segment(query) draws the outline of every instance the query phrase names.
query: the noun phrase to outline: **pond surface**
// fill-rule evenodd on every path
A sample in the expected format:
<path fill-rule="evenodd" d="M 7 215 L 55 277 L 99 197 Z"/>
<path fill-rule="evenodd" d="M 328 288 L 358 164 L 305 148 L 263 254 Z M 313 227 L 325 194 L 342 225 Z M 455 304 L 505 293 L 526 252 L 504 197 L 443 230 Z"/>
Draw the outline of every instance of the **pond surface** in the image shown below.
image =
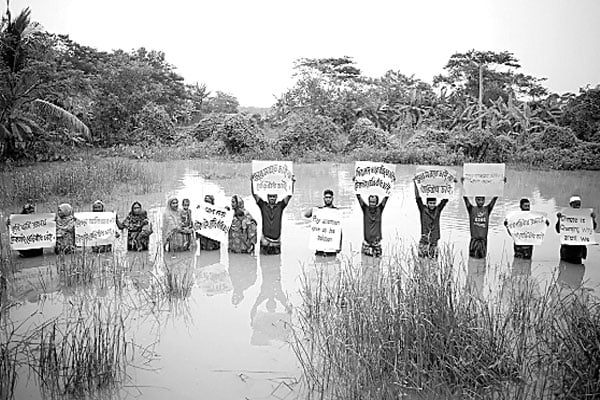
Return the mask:
<path fill-rule="evenodd" d="M 310 207 L 321 205 L 323 189 L 331 188 L 335 193 L 334 204 L 344 211 L 342 259 L 354 263 L 361 263 L 362 216 L 352 188 L 353 164 L 295 164 L 296 191 L 284 214 L 282 234 L 282 254 L 278 256 L 229 255 L 226 251 L 165 254 L 160 253 L 160 216 L 169 196 L 190 199 L 193 208 L 208 194 L 213 194 L 218 202 L 229 203 L 231 195 L 238 194 L 244 198 L 247 209 L 260 224 L 260 213 L 250 194 L 250 164 L 218 163 L 203 161 L 178 161 L 167 163 L 148 163 L 148 167 L 163 171 L 166 192 L 136 196 L 116 194 L 106 202 L 107 210 L 116 210 L 123 218 L 133 200 L 139 200 L 149 211 L 154 227 L 150 252 L 138 254 L 125 252 L 124 234 L 118 241 L 114 256 L 127 270 L 119 297 L 115 295 L 115 284 L 68 285 L 56 274 L 56 258 L 48 252 L 38 259 L 13 259 L 19 270 L 10 284 L 10 296 L 19 304 L 10 310 L 9 318 L 23 330 L 64 313 L 67 308 L 79 302 L 93 302 L 96 297 L 108 302 L 140 304 L 139 293 L 167 268 L 193 270 L 194 286 L 187 300 L 129 315 L 127 337 L 146 350 L 145 361 L 127 369 L 130 380 L 120 392 L 120 398 L 172 399 L 285 399 L 304 398 L 300 367 L 287 341 L 292 340 L 289 325 L 293 320 L 293 306 L 301 304 L 300 287 L 303 270 L 310 271 L 320 267 L 308 247 L 309 221 L 302 214 Z M 469 225 L 460 190 L 443 211 L 441 222 L 441 242 L 453 246 L 466 277 L 476 284 L 481 292 L 498 290 L 501 276 L 530 275 L 542 285 L 555 279 L 567 288 L 583 287 L 600 295 L 600 245 L 588 245 L 588 257 L 584 265 L 559 265 L 559 237 L 554 231 L 557 211 L 568 204 L 569 196 L 577 192 L 582 198 L 583 207 L 593 207 L 598 215 L 600 206 L 600 172 L 517 171 L 508 169 L 504 197 L 499 199 L 491 217 L 487 264 L 468 259 Z M 417 242 L 421 231 L 412 183 L 415 166 L 398 165 L 398 179 L 383 215 L 384 256 Z M 546 212 L 551 222 L 544 244 L 535 247 L 532 263 L 513 263 L 512 241 L 502 224 L 506 213 L 517 208 L 521 197 L 530 198 L 532 210 Z M 16 391 L 16 399 L 34 399 L 42 397 L 33 379 L 21 374 Z M 55 211 L 56 205 L 40 204 L 37 211 Z M 108 263 L 112 256 L 97 257 L 97 264 Z M 3 210 L 2 219 L 19 206 L 13 210 Z"/>

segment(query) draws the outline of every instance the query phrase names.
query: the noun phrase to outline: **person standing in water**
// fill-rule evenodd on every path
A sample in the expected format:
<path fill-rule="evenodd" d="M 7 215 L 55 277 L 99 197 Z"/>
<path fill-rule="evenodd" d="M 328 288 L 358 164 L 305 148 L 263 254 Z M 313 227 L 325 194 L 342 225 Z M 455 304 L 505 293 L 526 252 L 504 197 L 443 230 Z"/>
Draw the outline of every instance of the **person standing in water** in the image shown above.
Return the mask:
<path fill-rule="evenodd" d="M 43 255 L 43 248 L 35 248 L 31 249 L 23 250 L 18 250 L 19 256 L 25 258 L 35 257 Z M 33 205 L 31 199 L 22 208 L 21 214 L 35 214 L 35 206 Z M 7 227 L 11 226 L 10 225 L 10 218 L 8 218 L 6 222 Z"/>
<path fill-rule="evenodd" d="M 281 254 L 281 239 L 282 215 L 290 200 L 293 195 L 288 195 L 278 202 L 276 194 L 267 194 L 267 201 L 265 201 L 255 194 L 251 177 L 251 192 L 261 212 L 262 220 L 262 235 L 260 241 L 260 248 L 261 254 Z M 292 194 L 294 191 L 295 179 L 292 175 Z"/>
<path fill-rule="evenodd" d="M 363 212 L 363 232 L 364 240 L 362 246 L 362 253 L 367 256 L 378 257 L 382 256 L 382 248 L 381 244 L 382 238 L 382 214 L 388 200 L 389 196 L 385 196 L 380 203 L 377 195 L 370 195 L 368 198 L 368 204 L 364 202 L 360 194 L 356 193 L 356 197 Z"/>
<path fill-rule="evenodd" d="M 497 201 L 498 197 L 494 196 L 489 204 L 485 205 L 485 196 L 476 196 L 475 198 L 476 206 L 472 205 L 468 197 L 463 197 L 469 218 L 470 230 L 469 256 L 478 259 L 485 258 L 487 254 L 487 240 L 490 215 Z"/>
<path fill-rule="evenodd" d="M 575 245 L 561 244 L 560 251 L 560 260 L 575 264 L 581 264 L 583 260 L 587 258 L 587 249 L 586 245 Z M 571 208 L 577 209 L 581 208 L 581 197 L 577 195 L 572 195 L 569 200 L 569 204 Z M 560 234 L 562 213 L 558 212 L 557 215 L 557 221 L 555 227 L 556 232 Z M 592 210 L 591 215 L 593 228 L 595 231 L 597 228 L 596 214 Z"/>
<path fill-rule="evenodd" d="M 337 209 L 337 207 L 333 204 L 334 196 L 334 192 L 330 189 L 326 189 L 323 194 L 323 206 L 317 207 L 320 209 L 324 208 L 328 208 Z M 342 243 L 342 235 L 340 235 L 340 240 L 339 251 L 331 252 L 316 250 L 315 255 L 319 256 L 328 257 L 334 257 L 341 251 Z M 311 218 L 313 215 L 313 208 L 309 208 L 309 209 L 305 211 L 304 216 L 307 218 Z"/>
<path fill-rule="evenodd" d="M 418 247 L 418 256 L 422 258 L 428 257 L 431 258 L 436 258 L 438 254 L 438 247 L 437 245 L 440 238 L 440 219 L 442 211 L 448 202 L 448 199 L 442 199 L 438 205 L 436 198 L 432 197 L 426 199 L 426 206 L 423 202 L 418 189 L 416 181 L 413 179 L 416 201 L 420 215 L 421 229 L 421 235 Z"/>
<path fill-rule="evenodd" d="M 533 245 L 521 245 L 513 244 L 514 252 L 514 257 L 517 258 L 529 260 L 532 258 Z M 530 211 L 530 200 L 526 198 L 521 198 L 519 206 L 521 211 Z M 508 222 L 505 218 L 504 225 L 509 235 L 512 237 L 512 233 L 508 227 Z M 549 226 L 549 222 L 546 218 L 546 225 Z"/>

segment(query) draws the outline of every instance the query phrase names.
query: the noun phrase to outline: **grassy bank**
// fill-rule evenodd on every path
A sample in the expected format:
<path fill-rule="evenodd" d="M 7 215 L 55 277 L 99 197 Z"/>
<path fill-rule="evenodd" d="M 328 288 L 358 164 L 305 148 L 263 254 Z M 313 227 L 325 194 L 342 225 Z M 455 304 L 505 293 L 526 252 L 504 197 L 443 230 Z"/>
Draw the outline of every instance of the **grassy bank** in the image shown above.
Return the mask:
<path fill-rule="evenodd" d="M 302 286 L 303 302 L 299 310 L 299 325 L 296 330 L 294 348 L 315 398 L 338 399 L 361 398 L 379 399 L 414 398 L 529 399 L 552 398 L 571 399 L 594 398 L 600 394 L 600 380 L 597 367 L 600 363 L 600 301 L 595 298 L 583 298 L 576 292 L 560 293 L 554 285 L 540 291 L 532 280 L 525 279 L 510 283 L 495 299 L 483 299 L 468 285 L 462 285 L 457 277 L 460 266 L 454 263 L 452 254 L 445 254 L 438 264 L 421 263 L 412 253 L 397 255 L 388 265 L 370 269 L 347 265 L 331 278 L 325 274 L 305 279 Z"/>

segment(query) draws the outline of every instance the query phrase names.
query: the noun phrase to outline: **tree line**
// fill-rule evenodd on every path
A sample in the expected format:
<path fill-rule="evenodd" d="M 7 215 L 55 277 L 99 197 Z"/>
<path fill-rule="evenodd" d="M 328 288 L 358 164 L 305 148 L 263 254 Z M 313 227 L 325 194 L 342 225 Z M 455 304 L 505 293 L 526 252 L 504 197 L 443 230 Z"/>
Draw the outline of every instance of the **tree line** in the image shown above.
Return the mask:
<path fill-rule="evenodd" d="M 294 86 L 277 98 L 272 108 L 265 114 L 239 112 L 239 104 L 235 96 L 218 91 L 211 93 L 204 84 L 187 84 L 167 61 L 163 52 L 141 48 L 127 52 L 122 50 L 106 52 L 78 44 L 67 36 L 50 33 L 31 20 L 31 11 L 27 8 L 14 18 L 7 8 L 0 24 L 0 159 L 59 159 L 67 154 L 64 148 L 91 147 L 113 147 L 118 145 L 165 146 L 182 143 L 192 146 L 203 143 L 217 154 L 300 158 L 308 156 L 327 158 L 330 154 L 343 154 L 351 158 L 366 157 L 394 162 L 453 164 L 469 161 L 525 162 L 531 165 L 552 168 L 600 168 L 600 86 L 582 88 L 578 94 L 551 94 L 543 85 L 544 79 L 523 74 L 514 53 L 471 50 L 452 55 L 440 75 L 433 77 L 432 85 L 394 69 L 377 78 L 365 76 L 351 57 L 300 59 L 294 65 Z"/>

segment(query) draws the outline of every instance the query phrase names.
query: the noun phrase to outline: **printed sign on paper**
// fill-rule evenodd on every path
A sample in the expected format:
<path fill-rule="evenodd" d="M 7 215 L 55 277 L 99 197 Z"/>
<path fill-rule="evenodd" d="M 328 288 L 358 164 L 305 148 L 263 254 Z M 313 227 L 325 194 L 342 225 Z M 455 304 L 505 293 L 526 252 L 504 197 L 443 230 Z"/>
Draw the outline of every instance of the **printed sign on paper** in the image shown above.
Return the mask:
<path fill-rule="evenodd" d="M 116 230 L 115 213 L 111 212 L 79 212 L 74 214 L 76 220 L 75 227 L 75 245 L 79 247 L 84 247 L 106 245 L 114 243 Z"/>
<path fill-rule="evenodd" d="M 584 209 L 576 209 L 568 207 L 562 209 L 559 223 L 560 227 L 560 238 L 561 244 L 576 245 L 586 245 L 596 243 L 592 217 L 591 218 L 592 209 L 588 208 Z"/>
<path fill-rule="evenodd" d="M 254 160 L 252 163 L 252 184 L 254 189 L 254 193 L 267 202 L 267 194 L 277 194 L 278 201 L 289 195 L 292 195 L 293 165 L 292 161 L 260 161 Z"/>
<path fill-rule="evenodd" d="M 491 163 L 465 163 L 463 169 L 463 180 L 464 196 L 503 196 L 505 172 L 505 163 L 499 163 L 495 164 Z"/>
<path fill-rule="evenodd" d="M 527 211 L 514 211 L 507 214 L 506 218 L 507 226 L 516 245 L 540 245 L 544 240 L 547 228 L 546 220 L 547 222 L 546 214 L 541 212 Z"/>
<path fill-rule="evenodd" d="M 12 250 L 25 250 L 30 249 L 54 247 L 56 242 L 56 226 L 54 213 L 37 213 L 35 214 L 16 214 L 10 215 L 9 219 L 10 227 L 9 225 L 10 244 Z"/>
<path fill-rule="evenodd" d="M 421 197 L 425 198 L 448 199 L 454 196 L 456 175 L 456 171 L 453 169 L 437 166 L 417 166 L 415 180 Z"/>
<path fill-rule="evenodd" d="M 354 179 L 355 193 L 360 195 L 366 203 L 369 195 L 377 195 L 380 202 L 383 197 L 390 196 L 396 177 L 395 165 L 391 164 L 370 162 L 360 161 L 355 162 L 355 174 Z"/>
<path fill-rule="evenodd" d="M 316 251 L 333 252 L 340 250 L 341 242 L 342 225 L 341 222 L 342 213 L 339 209 L 323 207 L 324 208 L 313 208 L 313 211 L 311 223 L 311 231 L 309 241 L 309 248 Z"/>
<path fill-rule="evenodd" d="M 192 209 L 192 218 L 194 222 L 194 227 L 195 231 L 205 237 L 218 241 L 222 243 L 228 238 L 228 234 L 233 218 L 233 211 L 227 209 L 223 207 L 214 206 L 209 203 L 204 202 L 195 209 Z"/>

